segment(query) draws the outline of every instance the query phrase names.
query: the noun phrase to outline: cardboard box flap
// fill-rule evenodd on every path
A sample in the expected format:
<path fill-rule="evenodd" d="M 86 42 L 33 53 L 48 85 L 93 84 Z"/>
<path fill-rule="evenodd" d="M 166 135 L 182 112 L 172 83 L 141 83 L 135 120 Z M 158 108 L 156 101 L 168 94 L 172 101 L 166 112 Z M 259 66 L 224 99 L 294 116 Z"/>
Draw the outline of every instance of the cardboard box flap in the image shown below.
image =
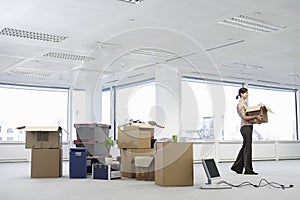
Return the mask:
<path fill-rule="evenodd" d="M 262 108 L 267 110 L 268 112 L 273 113 L 274 113 L 271 109 L 271 108 L 264 106 L 259 105 L 257 106 L 252 106 L 247 108 L 246 111 L 247 112 L 251 112 L 260 111 L 261 109 Z"/>
<path fill-rule="evenodd" d="M 154 158 L 151 156 L 136 156 L 135 159 L 135 166 L 138 167 L 149 167 Z"/>
<path fill-rule="evenodd" d="M 61 127 L 59 126 L 26 126 L 25 129 L 25 131 L 29 132 L 34 131 L 47 131 L 49 132 L 61 130 Z"/>
<path fill-rule="evenodd" d="M 141 129 L 154 129 L 154 126 L 150 125 L 151 124 L 137 123 L 133 123 L 130 125 L 122 125 L 118 127 L 122 130 L 126 130 Z"/>
<path fill-rule="evenodd" d="M 269 111 L 267 112 L 274 113 L 272 109 L 271 111 L 271 108 L 267 107 L 265 108 Z"/>
<path fill-rule="evenodd" d="M 251 106 L 253 107 L 248 107 L 246 110 L 246 112 L 250 112 L 259 111 L 261 108 L 261 106 Z"/>

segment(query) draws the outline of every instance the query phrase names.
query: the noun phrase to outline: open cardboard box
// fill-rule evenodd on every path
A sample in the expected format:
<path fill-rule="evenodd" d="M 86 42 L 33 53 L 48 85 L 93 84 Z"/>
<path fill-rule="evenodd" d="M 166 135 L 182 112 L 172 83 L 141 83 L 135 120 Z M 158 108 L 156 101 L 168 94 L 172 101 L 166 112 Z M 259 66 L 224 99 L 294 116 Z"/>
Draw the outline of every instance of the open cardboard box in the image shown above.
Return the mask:
<path fill-rule="evenodd" d="M 19 127 L 16 129 L 25 129 L 26 133 L 25 148 L 46 149 L 52 149 L 61 148 L 62 142 L 62 128 L 59 126 L 22 126 L 24 127 Z"/>
<path fill-rule="evenodd" d="M 147 124 L 138 123 L 136 124 L 119 126 L 118 129 L 118 148 L 144 148 L 146 149 L 151 148 L 151 140 L 154 139 L 154 126 Z"/>
<path fill-rule="evenodd" d="M 265 106 L 266 105 L 260 105 L 256 106 L 248 107 L 246 110 L 246 115 L 249 116 L 258 115 L 262 115 L 263 119 L 261 120 L 259 120 L 255 119 L 249 121 L 254 124 L 263 123 L 268 123 L 268 112 L 273 113 L 273 112 L 270 108 Z"/>

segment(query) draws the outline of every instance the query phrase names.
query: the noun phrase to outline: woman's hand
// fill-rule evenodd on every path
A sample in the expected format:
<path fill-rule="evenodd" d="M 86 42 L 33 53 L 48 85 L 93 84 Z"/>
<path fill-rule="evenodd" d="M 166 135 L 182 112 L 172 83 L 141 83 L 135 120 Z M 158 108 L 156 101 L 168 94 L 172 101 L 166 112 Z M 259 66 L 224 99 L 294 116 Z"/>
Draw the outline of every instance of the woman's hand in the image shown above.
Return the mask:
<path fill-rule="evenodd" d="M 263 119 L 263 116 L 261 115 L 256 115 L 256 119 L 260 121 L 264 120 Z"/>

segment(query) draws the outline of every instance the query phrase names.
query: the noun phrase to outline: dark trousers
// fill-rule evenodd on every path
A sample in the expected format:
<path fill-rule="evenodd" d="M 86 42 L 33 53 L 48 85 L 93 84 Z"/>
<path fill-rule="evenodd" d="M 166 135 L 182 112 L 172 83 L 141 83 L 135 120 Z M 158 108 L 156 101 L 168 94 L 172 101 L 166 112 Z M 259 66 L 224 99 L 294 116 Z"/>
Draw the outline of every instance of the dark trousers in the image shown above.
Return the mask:
<path fill-rule="evenodd" d="M 245 169 L 246 172 L 251 172 L 253 171 L 252 162 L 252 137 L 253 125 L 246 125 L 241 127 L 240 131 L 242 135 L 243 139 L 243 143 L 242 147 L 239 152 L 237 157 L 236 160 L 232 166 L 232 169 L 234 169 L 237 171 L 242 172 L 245 167 Z"/>

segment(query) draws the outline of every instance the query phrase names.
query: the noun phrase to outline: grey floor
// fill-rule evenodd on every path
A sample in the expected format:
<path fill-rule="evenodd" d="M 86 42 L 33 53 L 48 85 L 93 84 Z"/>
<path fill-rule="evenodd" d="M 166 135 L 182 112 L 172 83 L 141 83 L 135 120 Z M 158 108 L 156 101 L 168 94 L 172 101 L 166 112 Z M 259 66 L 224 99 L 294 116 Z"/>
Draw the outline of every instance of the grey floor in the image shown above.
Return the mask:
<path fill-rule="evenodd" d="M 300 200 L 300 160 L 286 160 L 282 161 L 258 161 L 254 162 L 254 169 L 259 172 L 259 176 L 236 174 L 229 170 L 232 163 L 217 163 L 222 179 L 216 181 L 224 180 L 228 182 L 236 185 L 247 181 L 257 185 L 262 178 L 272 182 L 277 182 L 284 185 L 294 184 L 293 188 L 282 190 L 284 189 L 273 188 L 268 186 L 260 188 L 256 188 L 252 186 L 222 190 L 206 190 L 200 189 L 200 186 L 206 182 L 206 178 L 201 164 L 194 164 L 194 186 L 186 187 L 165 187 L 157 186 L 154 182 L 140 181 L 133 179 L 104 180 L 98 180 L 89 178 L 83 179 L 69 179 L 68 174 L 68 162 L 65 161 L 63 165 L 63 177 L 59 178 L 44 178 L 34 179 L 30 178 L 30 163 L 0 163 L 0 200 L 58 200 L 62 199 L 83 200 L 106 199 L 130 200 L 151 199 L 170 199 L 174 200 L 193 199 L 205 199 L 209 200 L 220 199 L 224 200 L 229 199 L 256 200 L 264 199 L 277 200 Z"/>

